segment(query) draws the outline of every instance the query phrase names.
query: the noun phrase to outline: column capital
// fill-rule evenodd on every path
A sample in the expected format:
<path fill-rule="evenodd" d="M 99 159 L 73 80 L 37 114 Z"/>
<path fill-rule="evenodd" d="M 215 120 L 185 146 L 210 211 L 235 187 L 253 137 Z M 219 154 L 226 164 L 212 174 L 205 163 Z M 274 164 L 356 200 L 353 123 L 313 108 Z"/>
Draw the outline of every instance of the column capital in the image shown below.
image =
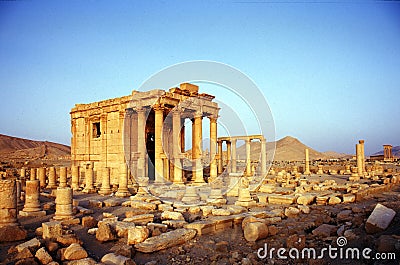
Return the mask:
<path fill-rule="evenodd" d="M 164 111 L 165 107 L 160 104 L 156 104 L 152 106 L 152 107 L 155 112 L 158 111 L 156 112 L 163 111 Z"/>
<path fill-rule="evenodd" d="M 219 115 L 209 115 L 208 117 L 211 123 L 212 122 L 217 122 L 218 116 Z"/>

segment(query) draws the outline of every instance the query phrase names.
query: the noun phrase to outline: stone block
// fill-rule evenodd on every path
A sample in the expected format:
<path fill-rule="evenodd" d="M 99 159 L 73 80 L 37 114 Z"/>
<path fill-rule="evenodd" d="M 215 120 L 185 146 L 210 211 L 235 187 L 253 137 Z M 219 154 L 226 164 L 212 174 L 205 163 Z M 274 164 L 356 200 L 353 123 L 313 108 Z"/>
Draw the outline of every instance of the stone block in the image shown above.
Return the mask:
<path fill-rule="evenodd" d="M 118 221 L 115 226 L 115 229 L 117 233 L 118 238 L 119 237 L 127 237 L 128 235 L 128 230 L 135 227 L 135 224 L 130 222 L 122 222 Z"/>
<path fill-rule="evenodd" d="M 269 233 L 268 227 L 265 223 L 261 222 L 248 222 L 244 227 L 243 231 L 244 235 L 244 236 L 247 241 L 254 242 L 258 240 L 263 239 L 267 237 Z"/>
<path fill-rule="evenodd" d="M 296 199 L 296 197 L 292 195 L 287 195 L 273 194 L 268 196 L 268 203 L 273 204 L 285 204 L 289 205 L 294 203 Z"/>
<path fill-rule="evenodd" d="M 161 224 L 166 224 L 169 228 L 178 229 L 178 228 L 182 228 L 188 223 L 184 220 L 165 220 L 161 222 L 163 223 Z"/>
<path fill-rule="evenodd" d="M 42 239 L 55 239 L 60 236 L 62 235 L 62 226 L 60 222 L 56 221 L 52 221 L 48 222 L 42 223 L 43 233 L 42 237 L 44 238 Z"/>
<path fill-rule="evenodd" d="M 143 226 L 136 226 L 138 227 L 129 228 L 128 231 L 128 235 L 127 244 L 131 245 L 134 244 L 140 243 L 144 241 L 148 238 L 150 233 L 148 228 Z"/>
<path fill-rule="evenodd" d="M 154 221 L 154 214 L 139 214 L 141 215 L 137 215 L 123 219 L 124 222 L 131 222 L 135 224 L 136 225 L 146 225 Z"/>
<path fill-rule="evenodd" d="M 34 238 L 30 240 L 20 244 L 16 246 L 16 248 L 18 252 L 22 252 L 25 249 L 34 250 L 40 247 L 41 243 L 40 242 L 37 238 Z"/>
<path fill-rule="evenodd" d="M 397 213 L 393 210 L 384 206 L 384 205 L 378 203 L 371 214 L 368 218 L 365 225 L 366 232 L 370 234 L 375 233 L 381 232 L 387 229 L 387 228 L 390 224 L 396 214 Z"/>
<path fill-rule="evenodd" d="M 212 209 L 212 215 L 217 216 L 227 216 L 231 215 L 231 213 L 228 209 L 224 209 L 222 208 L 220 209 Z"/>
<path fill-rule="evenodd" d="M 356 198 L 357 197 L 353 194 L 343 194 L 343 203 L 351 203 L 355 202 Z"/>
<path fill-rule="evenodd" d="M 35 256 L 39 261 L 41 264 L 46 265 L 53 261 L 53 260 L 50 254 L 46 251 L 45 247 L 41 247 L 36 253 Z"/>
<path fill-rule="evenodd" d="M 63 259 L 66 260 L 80 260 L 88 257 L 88 255 L 85 249 L 80 245 L 76 243 L 74 243 L 67 247 L 63 253 Z"/>
<path fill-rule="evenodd" d="M 117 238 L 116 232 L 114 228 L 108 223 L 104 222 L 99 222 L 98 225 L 98 229 L 96 232 L 96 239 L 102 242 L 111 241 L 116 240 Z"/>
<path fill-rule="evenodd" d="M 182 214 L 183 213 L 178 212 L 168 211 L 164 211 L 161 215 L 161 219 L 164 220 L 184 220 L 184 218 Z"/>
<path fill-rule="evenodd" d="M 187 224 L 183 227 L 189 229 L 194 229 L 196 230 L 198 235 L 204 235 L 212 233 L 216 232 L 215 231 L 215 223 L 211 221 L 207 220 L 203 220 L 205 221 L 200 221 L 192 223 Z"/>
<path fill-rule="evenodd" d="M 89 228 L 92 228 L 97 226 L 97 221 L 94 217 L 90 216 L 89 216 L 82 217 L 82 221 L 81 219 L 82 226 Z"/>

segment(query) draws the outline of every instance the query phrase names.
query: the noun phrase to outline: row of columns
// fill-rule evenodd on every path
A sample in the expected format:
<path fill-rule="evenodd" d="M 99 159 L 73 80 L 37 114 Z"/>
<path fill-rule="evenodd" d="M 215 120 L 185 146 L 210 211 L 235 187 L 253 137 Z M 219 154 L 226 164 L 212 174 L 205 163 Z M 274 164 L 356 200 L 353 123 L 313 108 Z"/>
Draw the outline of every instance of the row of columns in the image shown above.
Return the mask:
<path fill-rule="evenodd" d="M 228 166 L 228 173 L 237 173 L 237 150 L 236 145 L 238 139 L 232 138 L 230 139 L 222 139 L 218 140 L 218 174 L 221 174 L 223 171 L 223 155 L 222 146 L 223 142 L 226 142 L 227 152 L 226 150 L 227 156 L 226 163 Z M 245 172 L 248 177 L 252 174 L 251 163 L 251 141 L 250 137 L 245 139 L 246 159 L 246 167 Z M 264 175 L 267 173 L 266 164 L 267 157 L 266 154 L 266 141 L 264 138 L 260 138 L 261 150 L 261 162 L 260 160 L 261 168 L 261 174 Z"/>
<path fill-rule="evenodd" d="M 169 170 L 169 158 L 173 164 L 173 171 L 172 182 L 175 184 L 183 184 L 182 163 L 183 154 L 182 151 L 182 146 L 184 143 L 184 136 L 182 136 L 182 123 L 183 113 L 178 109 L 172 110 L 172 157 L 167 157 L 163 148 L 164 116 L 164 108 L 160 106 L 154 106 L 155 135 L 155 183 L 159 184 L 164 183 L 164 178 L 168 178 Z M 205 183 L 203 174 L 202 153 L 202 124 L 203 112 L 195 112 L 192 119 L 192 158 L 193 166 L 192 168 L 194 184 L 201 184 Z M 217 118 L 214 116 L 208 116 L 210 123 L 210 178 L 214 180 L 217 176 L 216 150 L 217 136 Z M 145 129 L 139 126 L 138 129 L 144 132 Z M 144 149 L 139 151 L 144 153 L 146 153 L 145 146 Z M 138 122 L 141 121 L 142 118 L 138 118 Z"/>

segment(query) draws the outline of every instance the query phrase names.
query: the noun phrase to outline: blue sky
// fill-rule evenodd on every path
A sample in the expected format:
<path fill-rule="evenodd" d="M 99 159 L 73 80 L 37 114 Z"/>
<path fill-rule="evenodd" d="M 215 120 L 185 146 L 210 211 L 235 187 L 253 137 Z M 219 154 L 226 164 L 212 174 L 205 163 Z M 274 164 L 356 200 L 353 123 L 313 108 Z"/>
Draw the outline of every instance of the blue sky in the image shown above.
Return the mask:
<path fill-rule="evenodd" d="M 247 74 L 263 92 L 274 116 L 277 139 L 290 135 L 298 138 L 306 144 L 320 151 L 334 150 L 340 152 L 353 153 L 358 139 L 366 139 L 366 154 L 380 150 L 383 144 L 400 145 L 399 103 L 400 95 L 400 3 L 367 1 L 283 1 L 217 1 L 48 1 L 0 1 L 0 88 L 1 96 L 0 133 L 32 139 L 55 141 L 68 144 L 71 136 L 69 110 L 77 103 L 86 103 L 129 94 L 151 75 L 164 68 L 177 63 L 194 60 L 210 60 L 229 64 Z"/>

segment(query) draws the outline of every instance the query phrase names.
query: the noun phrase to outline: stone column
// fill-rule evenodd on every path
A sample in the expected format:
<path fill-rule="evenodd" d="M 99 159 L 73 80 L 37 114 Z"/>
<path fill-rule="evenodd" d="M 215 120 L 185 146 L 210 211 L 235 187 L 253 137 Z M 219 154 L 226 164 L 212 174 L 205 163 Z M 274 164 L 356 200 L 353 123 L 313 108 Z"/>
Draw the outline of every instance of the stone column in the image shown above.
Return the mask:
<path fill-rule="evenodd" d="M 360 144 L 356 144 L 356 150 L 357 166 L 357 172 L 359 177 L 363 176 L 363 170 L 362 165 L 363 167 L 362 156 L 362 145 Z"/>
<path fill-rule="evenodd" d="M 102 195 L 108 195 L 112 193 L 110 185 L 110 168 L 107 167 L 103 169 L 102 174 L 102 185 L 100 190 L 98 193 Z"/>
<path fill-rule="evenodd" d="M 228 173 L 232 172 L 231 171 L 231 142 L 230 140 L 226 142 L 227 146 L 227 155 L 226 162 Z"/>
<path fill-rule="evenodd" d="M 36 180 L 37 179 L 36 174 L 36 168 L 31 168 L 30 171 L 30 180 Z"/>
<path fill-rule="evenodd" d="M 249 176 L 251 175 L 251 141 L 250 139 L 246 139 L 245 141 L 246 145 L 246 175 Z"/>
<path fill-rule="evenodd" d="M 22 207 L 24 203 L 21 199 L 22 189 L 22 184 L 21 180 L 16 180 L 16 187 L 17 193 L 16 191 L 17 195 L 16 193 L 17 199 L 17 208 L 19 209 L 21 205 Z"/>
<path fill-rule="evenodd" d="M 362 140 L 359 140 L 359 144 L 361 145 L 361 149 L 362 163 L 362 167 L 363 175 L 366 171 L 365 164 L 365 155 L 364 142 L 366 141 Z"/>
<path fill-rule="evenodd" d="M 25 179 L 26 177 L 26 169 L 25 168 L 21 168 L 20 173 L 20 177 L 21 179 Z"/>
<path fill-rule="evenodd" d="M 192 147 L 192 157 L 194 161 L 195 165 L 195 168 L 193 172 L 194 182 L 196 185 L 205 183 L 203 176 L 202 154 L 202 113 L 198 112 L 194 115 L 193 124 L 193 128 L 192 132 L 193 132 L 192 138 L 193 142 Z"/>
<path fill-rule="evenodd" d="M 73 207 L 72 203 L 73 201 L 73 192 L 71 188 L 69 187 L 58 187 L 57 190 L 56 199 L 55 201 L 56 205 L 56 209 L 55 216 L 52 218 L 55 220 L 65 220 L 72 219 L 73 217 Z"/>
<path fill-rule="evenodd" d="M 49 189 L 53 189 L 57 188 L 56 176 L 56 172 L 54 167 L 50 167 L 49 170 L 48 184 L 47 187 Z"/>
<path fill-rule="evenodd" d="M 59 170 L 59 187 L 67 187 L 67 168 L 65 167 L 60 167 Z"/>
<path fill-rule="evenodd" d="M 236 145 L 237 141 L 236 139 L 232 139 L 231 142 L 231 171 L 232 173 L 236 173 L 237 171 L 237 158 Z"/>
<path fill-rule="evenodd" d="M 30 180 L 26 181 L 25 202 L 23 210 L 18 213 L 22 216 L 45 216 L 46 212 L 41 210 L 41 208 L 39 198 L 40 193 L 39 186 L 39 180 Z"/>
<path fill-rule="evenodd" d="M 85 187 L 83 191 L 81 192 L 86 193 L 92 193 L 96 192 L 93 182 L 94 182 L 94 175 L 93 166 L 94 168 L 93 162 L 90 162 L 89 165 L 86 165 L 85 176 Z"/>
<path fill-rule="evenodd" d="M 210 122 L 210 177 L 211 181 L 215 179 L 217 176 L 217 161 L 216 157 L 217 131 L 217 118 L 215 117 L 210 116 L 209 118 Z"/>
<path fill-rule="evenodd" d="M 305 175 L 309 175 L 311 174 L 310 170 L 309 159 L 309 150 L 307 147 L 305 150 L 305 170 L 303 174 Z"/>
<path fill-rule="evenodd" d="M 131 195 L 131 194 L 128 189 L 128 179 L 129 173 L 127 165 L 126 166 L 125 161 L 120 167 L 119 182 L 119 186 L 117 191 L 115 195 L 118 197 L 126 197 Z"/>
<path fill-rule="evenodd" d="M 163 131 L 163 120 L 164 122 L 163 113 L 163 108 L 159 107 L 155 107 L 154 109 L 155 115 L 155 183 L 164 183 L 163 172 L 163 159 L 162 161 L 163 153 L 162 137 Z"/>
<path fill-rule="evenodd" d="M 261 174 L 262 176 L 266 176 L 267 174 L 267 157 L 266 144 L 266 140 L 267 139 L 263 138 L 261 140 L 260 138 L 261 146 Z"/>
<path fill-rule="evenodd" d="M 137 112 L 137 117 L 138 123 L 137 127 L 138 133 L 137 131 L 138 139 L 138 154 L 139 154 L 137 166 L 138 168 L 138 172 L 137 170 L 138 177 L 143 177 L 147 176 L 146 167 L 146 147 L 145 138 L 146 114 L 144 109 L 141 108 L 136 110 Z"/>
<path fill-rule="evenodd" d="M 7 179 L 5 180 L 0 180 L 0 235 L 0 242 L 9 241 L 16 241 L 20 240 L 25 239 L 27 235 L 26 231 L 22 229 L 19 225 L 17 217 L 17 191 L 16 180 Z"/>
<path fill-rule="evenodd" d="M 174 170 L 173 183 L 176 184 L 183 184 L 181 159 L 180 144 L 181 139 L 179 133 L 180 135 L 181 129 L 181 115 L 180 111 L 174 109 L 173 114 L 173 122 L 172 126 L 173 134 L 173 152 Z"/>
<path fill-rule="evenodd" d="M 71 185 L 72 189 L 76 191 L 77 190 L 79 190 L 79 166 L 72 166 L 71 168 L 71 172 L 72 178 Z"/>
<path fill-rule="evenodd" d="M 7 179 L 5 180 L 0 180 L 0 195 L 1 193 L 0 200 L 0 227 L 8 225 L 18 225 L 17 214 L 17 191 L 16 180 Z"/>
<path fill-rule="evenodd" d="M 38 177 L 40 184 L 40 188 L 45 188 L 46 186 L 46 168 L 40 167 L 42 168 L 38 168 L 37 175 L 38 173 Z"/>
<path fill-rule="evenodd" d="M 221 174 L 223 171 L 223 159 L 222 146 L 222 142 L 220 139 L 218 142 L 217 140 L 218 148 L 218 174 Z"/>

